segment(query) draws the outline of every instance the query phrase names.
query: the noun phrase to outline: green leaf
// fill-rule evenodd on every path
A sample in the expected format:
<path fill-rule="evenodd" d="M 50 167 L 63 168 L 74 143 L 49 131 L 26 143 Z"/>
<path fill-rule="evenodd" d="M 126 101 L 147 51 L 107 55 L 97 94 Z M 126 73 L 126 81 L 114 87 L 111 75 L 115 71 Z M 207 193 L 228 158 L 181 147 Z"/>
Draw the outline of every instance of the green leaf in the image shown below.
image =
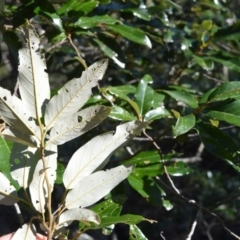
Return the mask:
<path fill-rule="evenodd" d="M 88 14 L 90 12 L 99 5 L 99 1 L 90 0 L 86 1 L 67 0 L 65 4 L 63 4 L 61 8 L 57 11 L 59 15 L 65 14 L 70 11 L 74 11 L 84 13 L 84 15 Z"/>
<path fill-rule="evenodd" d="M 10 161 L 9 163 L 12 147 L 13 147 L 13 143 L 5 140 L 1 135 L 0 138 L 0 170 L 9 180 L 10 178 Z"/>
<path fill-rule="evenodd" d="M 154 109 L 162 106 L 163 104 L 164 98 L 165 100 L 165 95 L 157 92 L 154 92 L 153 99 L 153 107 Z"/>
<path fill-rule="evenodd" d="M 160 159 L 159 152 L 154 150 L 155 151 L 143 151 L 138 154 L 134 156 L 129 159 L 123 161 L 122 164 L 135 164 L 138 166 L 147 166 L 154 163 L 159 163 L 160 161 Z M 162 157 L 165 161 L 170 160 L 168 159 L 178 156 L 175 154 L 164 154 Z"/>
<path fill-rule="evenodd" d="M 179 101 L 185 103 L 191 107 L 193 108 L 197 108 L 198 104 L 198 102 L 191 94 L 184 91 L 172 90 L 161 90 L 161 92 L 163 92 L 167 94 L 171 97 L 177 101 Z"/>
<path fill-rule="evenodd" d="M 208 70 L 213 70 L 214 66 L 214 62 L 210 59 L 205 59 L 201 57 L 194 55 L 193 54 L 193 58 L 195 62 L 205 70 L 210 71 Z"/>
<path fill-rule="evenodd" d="M 164 172 L 163 169 L 162 165 L 159 161 L 159 163 L 151 164 L 144 167 L 138 167 L 134 168 L 134 169 L 131 174 L 135 175 L 137 177 L 142 177 L 147 176 L 151 177 L 152 176 L 156 176 L 162 174 Z"/>
<path fill-rule="evenodd" d="M 183 134 L 187 132 L 194 127 L 195 123 L 195 116 L 192 114 L 187 115 L 182 117 L 181 116 L 177 119 L 177 123 L 176 124 L 173 128 L 173 136 L 176 137 Z"/>
<path fill-rule="evenodd" d="M 153 103 L 153 96 L 154 92 L 152 88 L 148 86 L 148 83 L 152 83 L 152 79 L 150 75 L 145 75 L 140 81 L 137 88 L 135 95 L 135 100 L 138 106 L 140 111 L 140 115 L 143 117 L 148 110 L 152 107 Z"/>
<path fill-rule="evenodd" d="M 239 149 L 238 147 L 232 139 L 227 135 L 217 128 L 209 124 L 203 123 L 198 123 L 195 127 L 198 131 L 201 139 L 204 145 L 208 151 L 214 155 L 227 160 L 236 165 L 239 166 L 239 155 L 238 153 Z"/>
<path fill-rule="evenodd" d="M 167 167 L 167 170 L 170 175 L 175 176 L 181 176 L 189 174 L 191 171 L 191 170 L 187 165 L 186 163 L 182 162 L 177 162 L 175 163 L 174 163 Z"/>
<path fill-rule="evenodd" d="M 236 100 L 230 99 L 228 101 L 222 102 L 216 106 L 208 108 L 207 108 L 205 114 L 204 112 L 204 116 L 209 118 L 212 119 L 216 119 L 220 121 L 224 121 L 229 123 L 230 124 L 238 126 L 240 126 L 240 100 Z"/>
<path fill-rule="evenodd" d="M 116 52 L 107 45 L 101 41 L 102 40 L 96 39 L 94 37 L 93 41 L 97 43 L 100 48 L 106 55 L 107 56 L 113 60 L 119 67 L 124 68 L 125 66 L 125 62 L 122 62 L 118 57 L 118 53 Z M 113 38 L 112 41 L 114 41 Z"/>
<path fill-rule="evenodd" d="M 118 97 L 123 100 L 124 100 L 130 104 L 135 111 L 138 117 L 140 115 L 140 111 L 138 106 L 136 102 L 132 101 L 126 94 L 126 92 L 122 91 L 122 89 L 118 87 L 109 87 L 106 89 L 110 92 L 109 93 Z"/>
<path fill-rule="evenodd" d="M 141 178 L 133 174 L 130 174 L 128 177 L 128 181 L 131 187 L 137 191 L 142 197 L 147 198 L 149 197 L 149 195 L 144 188 L 144 182 L 143 178 Z"/>
<path fill-rule="evenodd" d="M 214 35 L 214 40 L 239 40 L 240 38 L 240 21 L 237 22 L 233 24 L 233 25 L 220 28 L 218 30 Z"/>
<path fill-rule="evenodd" d="M 227 82 L 222 84 L 222 85 L 218 87 L 209 95 L 208 100 L 209 101 L 213 102 L 214 101 L 224 100 L 228 98 L 235 98 L 240 97 L 240 82 L 238 81 L 234 81 L 230 82 Z"/>
<path fill-rule="evenodd" d="M 121 11 L 124 12 L 132 12 L 132 13 L 134 16 L 147 21 L 151 20 L 151 16 L 147 9 L 145 8 L 128 8 Z"/>
<path fill-rule="evenodd" d="M 103 16 L 83 17 L 79 18 L 79 20 L 74 23 L 73 26 L 78 27 L 82 27 L 80 28 L 87 29 L 92 28 L 99 25 L 103 24 L 112 25 L 117 23 L 121 23 L 121 21 L 115 18 L 111 17 L 107 15 L 103 15 Z"/>
<path fill-rule="evenodd" d="M 112 107 L 111 114 L 110 112 L 109 117 L 117 120 L 124 121 L 136 120 L 136 117 L 131 114 L 126 110 L 121 107 L 115 105 Z"/>
<path fill-rule="evenodd" d="M 171 117 L 171 115 L 169 111 L 164 107 L 162 106 L 163 107 L 159 107 L 155 109 L 151 110 L 145 114 L 144 121 L 148 121 L 146 122 L 152 121 L 158 119 L 169 117 Z"/>
<path fill-rule="evenodd" d="M 130 225 L 129 236 L 129 240 L 137 240 L 135 239 L 140 240 L 148 240 L 139 228 L 135 225 Z"/>
<path fill-rule="evenodd" d="M 63 175 L 63 174 L 65 170 L 65 169 L 62 164 L 58 162 L 57 165 L 57 172 L 56 170 L 57 176 L 55 182 L 55 183 L 60 184 L 62 183 Z"/>
<path fill-rule="evenodd" d="M 211 95 L 213 91 L 215 91 L 216 88 L 211 88 L 213 89 L 208 90 L 201 98 L 199 101 L 199 104 L 202 104 L 208 101 L 209 96 Z"/>
<path fill-rule="evenodd" d="M 107 28 L 117 33 L 130 40 L 131 41 L 147 46 L 149 48 L 153 47 L 152 46 L 151 42 L 147 35 L 144 32 L 137 28 L 124 25 L 107 25 Z"/>

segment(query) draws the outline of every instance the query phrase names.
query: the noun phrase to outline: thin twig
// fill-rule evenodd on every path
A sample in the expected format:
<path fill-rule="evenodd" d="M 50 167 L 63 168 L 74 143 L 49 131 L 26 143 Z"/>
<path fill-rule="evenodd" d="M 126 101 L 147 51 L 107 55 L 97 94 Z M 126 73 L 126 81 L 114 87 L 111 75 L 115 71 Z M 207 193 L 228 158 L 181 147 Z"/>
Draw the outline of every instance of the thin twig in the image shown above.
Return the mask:
<path fill-rule="evenodd" d="M 199 217 L 199 212 L 200 212 L 199 210 L 194 221 L 192 224 L 191 229 L 186 239 L 187 240 L 191 240 L 196 228 L 198 219 Z"/>
<path fill-rule="evenodd" d="M 163 235 L 163 232 L 160 232 L 160 235 L 163 240 L 167 240 L 166 239 Z"/>
<path fill-rule="evenodd" d="M 144 129 L 143 134 L 150 139 L 155 147 L 158 151 L 160 158 L 160 160 L 163 166 L 164 172 L 168 179 L 168 180 L 170 183 L 172 187 L 178 195 L 179 193 L 180 195 L 180 192 L 175 185 L 170 176 L 168 173 L 167 168 L 165 164 L 165 162 L 163 158 L 162 159 L 162 155 L 160 147 L 158 145 L 151 136 L 148 135 Z"/>
<path fill-rule="evenodd" d="M 156 177 L 157 182 L 161 183 L 161 185 L 162 185 L 179 198 L 183 200 L 189 204 L 193 205 L 195 207 L 200 210 L 202 210 L 210 215 L 220 222 L 225 230 L 231 234 L 234 237 L 239 240 L 240 240 L 240 237 L 238 236 L 234 233 L 228 228 L 225 225 L 225 223 L 223 219 L 222 219 L 216 214 L 212 212 L 208 209 L 199 205 L 195 200 L 189 199 L 184 196 L 180 194 L 179 194 L 171 188 L 160 179 L 160 177 Z"/>
<path fill-rule="evenodd" d="M 218 83 L 224 83 L 225 81 L 218 79 L 212 77 L 206 74 L 203 74 L 204 77 L 205 75 L 205 77 Z"/>
<path fill-rule="evenodd" d="M 71 45 L 74 49 L 78 57 L 78 59 L 85 69 L 87 69 L 87 66 L 85 61 L 82 57 L 80 53 L 80 52 L 76 46 L 73 42 L 71 36 L 71 34 L 69 33 L 67 38 L 68 38 L 69 41 Z"/>

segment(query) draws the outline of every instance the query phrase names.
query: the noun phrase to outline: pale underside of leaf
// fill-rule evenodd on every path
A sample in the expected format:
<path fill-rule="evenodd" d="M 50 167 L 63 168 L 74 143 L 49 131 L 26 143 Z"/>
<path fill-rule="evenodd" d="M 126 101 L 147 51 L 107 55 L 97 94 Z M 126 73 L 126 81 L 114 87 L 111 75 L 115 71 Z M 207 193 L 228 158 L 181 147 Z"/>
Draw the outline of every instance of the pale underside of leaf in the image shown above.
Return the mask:
<path fill-rule="evenodd" d="M 9 180 L 0 172 L 0 204 L 7 205 L 12 205 L 16 203 L 19 199 L 16 191 L 14 187 L 11 185 Z"/>
<path fill-rule="evenodd" d="M 69 209 L 78 208 L 78 207 L 83 208 L 89 206 L 93 204 L 99 200 L 107 194 L 130 174 L 134 166 L 127 167 L 123 166 L 120 166 L 109 170 L 96 172 L 85 178 L 80 181 L 67 195 L 66 200 L 65 207 Z"/>
<path fill-rule="evenodd" d="M 62 225 L 66 223 L 68 225 L 74 220 L 86 222 L 92 222 L 96 224 L 100 224 L 100 219 L 97 213 L 87 209 L 75 208 L 73 209 L 71 209 L 67 210 L 60 215 L 58 225 L 59 223 L 59 227 L 64 226 Z"/>
<path fill-rule="evenodd" d="M 20 228 L 19 228 L 11 239 L 12 240 L 36 240 L 36 230 L 34 225 L 30 223 L 31 224 L 25 224 Z"/>
<path fill-rule="evenodd" d="M 111 110 L 110 108 L 103 106 L 92 106 L 90 107 L 82 110 L 68 117 L 67 121 L 65 120 L 59 121 L 55 124 L 51 130 L 50 134 L 50 138 L 49 142 L 59 145 L 64 143 L 77 137 L 80 136 L 94 127 L 104 120 L 107 117 Z"/>
<path fill-rule="evenodd" d="M 48 75 L 46 71 L 46 66 L 44 57 L 41 55 L 39 47 L 40 42 L 35 30 L 28 28 L 26 31 L 27 43 L 26 41 L 25 47 L 19 50 L 19 61 L 20 63 L 18 68 L 19 72 L 19 89 L 22 101 L 28 109 L 34 118 L 41 118 L 45 110 L 48 101 L 50 97 L 50 88 L 49 84 Z"/>
<path fill-rule="evenodd" d="M 38 137 L 39 139 L 39 128 L 36 124 L 34 119 L 26 108 L 23 103 L 20 99 L 13 95 L 7 90 L 0 87 L 0 114 L 3 120 L 9 125 L 13 128 L 25 134 L 30 135 L 34 135 Z"/>
<path fill-rule="evenodd" d="M 65 119 L 77 112 L 86 102 L 90 97 L 92 92 L 91 89 L 97 85 L 98 81 L 102 79 L 107 67 L 108 62 L 105 58 L 105 60 L 101 60 L 95 63 L 82 73 L 82 77 L 74 79 L 65 84 L 58 92 L 49 102 L 46 109 L 45 119 L 45 123 L 48 130 L 58 121 Z"/>
<path fill-rule="evenodd" d="M 39 151 L 35 148 L 28 147 L 28 146 L 17 143 L 15 143 L 12 149 L 10 157 L 11 175 L 13 179 L 17 181 L 19 186 L 24 188 L 24 189 L 28 188 L 29 185 L 32 180 L 34 167 L 37 163 L 40 157 Z"/>
<path fill-rule="evenodd" d="M 70 189 L 74 188 L 77 183 L 82 179 L 86 177 L 90 174 L 104 162 L 111 155 L 120 147 L 125 144 L 131 139 L 132 139 L 134 135 L 139 134 L 146 125 L 147 124 L 143 122 L 133 121 L 118 126 L 114 135 L 112 132 L 103 134 L 94 138 L 87 143 L 74 153 L 74 154 L 70 160 L 66 169 L 63 176 L 63 181 L 66 189 Z"/>
<path fill-rule="evenodd" d="M 45 160 L 44 160 L 46 165 L 44 167 L 42 159 L 39 160 L 34 171 L 32 183 L 31 181 L 29 188 L 31 196 L 32 202 L 36 210 L 42 213 L 46 212 L 45 211 L 45 208 L 46 198 L 48 198 L 48 192 L 46 180 L 46 176 L 47 176 L 52 192 L 53 188 L 54 182 L 56 178 L 57 160 L 57 146 L 52 144 L 46 148 L 45 153 Z"/>
<path fill-rule="evenodd" d="M 10 141 L 19 143 L 32 147 L 37 147 L 38 145 L 38 141 L 33 137 L 35 136 L 27 135 L 26 135 L 20 132 L 19 131 L 12 128 L 6 128 L 2 133 L 3 138 Z"/>

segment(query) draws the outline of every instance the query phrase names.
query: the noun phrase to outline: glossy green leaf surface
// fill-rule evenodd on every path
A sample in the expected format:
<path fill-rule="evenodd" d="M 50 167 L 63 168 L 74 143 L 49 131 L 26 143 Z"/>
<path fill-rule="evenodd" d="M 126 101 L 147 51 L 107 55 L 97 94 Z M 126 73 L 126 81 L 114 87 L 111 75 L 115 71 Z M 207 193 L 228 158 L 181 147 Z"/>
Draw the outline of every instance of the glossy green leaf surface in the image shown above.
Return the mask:
<path fill-rule="evenodd" d="M 195 108 L 198 106 L 198 101 L 192 96 L 193 95 L 187 92 L 175 90 L 161 90 L 161 92 L 163 92 L 167 94 L 171 97 L 177 101 L 179 101 L 185 103 L 190 106 L 190 107 Z"/>
<path fill-rule="evenodd" d="M 207 108 L 204 114 L 204 116 L 205 116 L 211 119 L 216 119 L 220 121 L 224 121 L 228 123 L 236 126 L 240 126 L 240 100 L 235 100 L 231 99 L 233 100 L 228 100 L 214 107 Z"/>
<path fill-rule="evenodd" d="M 198 131 L 201 139 L 204 145 L 209 152 L 221 158 L 225 159 L 229 161 L 233 164 L 239 165 L 239 155 L 238 153 L 239 149 L 238 147 L 232 139 L 227 135 L 217 128 L 212 126 L 212 125 L 204 123 L 199 123 L 195 126 Z"/>
<path fill-rule="evenodd" d="M 110 112 L 109 117 L 117 120 L 124 121 L 129 121 L 134 120 L 137 118 L 134 116 L 126 110 L 123 108 L 115 105 L 112 107 L 111 114 Z"/>
<path fill-rule="evenodd" d="M 121 35 L 129 40 L 134 42 L 140 44 L 147 46 L 149 48 L 153 47 L 152 46 L 152 44 L 150 40 L 146 34 L 144 32 L 137 28 L 124 25 L 107 25 L 107 28 Z"/>
<path fill-rule="evenodd" d="M 129 236 L 129 240 L 137 240 L 135 239 L 142 240 L 148 240 L 141 230 L 135 225 L 130 225 Z"/>
<path fill-rule="evenodd" d="M 126 12 L 130 12 L 136 17 L 142 19 L 146 21 L 149 21 L 151 18 L 151 16 L 147 9 L 141 8 L 128 8 L 121 11 Z"/>
<path fill-rule="evenodd" d="M 176 124 L 173 128 L 173 136 L 176 137 L 183 134 L 187 132 L 194 127 L 195 123 L 196 119 L 195 121 L 195 116 L 192 114 L 187 115 L 182 117 L 181 116 L 177 119 L 177 123 Z"/>
<path fill-rule="evenodd" d="M 218 87 L 209 95 L 208 100 L 209 101 L 213 101 L 224 100 L 228 98 L 233 98 L 240 97 L 240 82 L 236 81 L 232 81 L 234 82 L 229 82 L 225 83 Z"/>
<path fill-rule="evenodd" d="M 158 119 L 169 117 L 171 117 L 171 115 L 169 111 L 165 108 L 162 106 L 163 107 L 159 107 L 154 109 L 147 112 L 144 118 L 144 121 L 149 121 L 147 122 L 152 121 Z"/>
<path fill-rule="evenodd" d="M 146 112 L 148 112 L 152 106 L 153 104 L 153 96 L 154 92 L 152 88 L 147 85 L 150 83 L 152 83 L 152 79 L 150 75 L 145 75 L 140 81 L 137 88 L 135 95 L 135 100 L 139 108 L 141 116 L 144 116 Z"/>
<path fill-rule="evenodd" d="M 61 8 L 57 11 L 59 15 L 65 14 L 66 13 L 70 11 L 75 11 L 80 13 L 84 13 L 84 15 L 85 15 L 92 11 L 99 3 L 99 1 L 92 0 L 82 1 L 70 0 L 63 4 Z"/>
<path fill-rule="evenodd" d="M 6 141 L 1 135 L 0 138 L 0 153 L 1 151 L 0 158 L 0 170 L 5 176 L 9 178 L 10 176 L 10 161 L 9 163 L 12 148 L 14 143 Z"/>
<path fill-rule="evenodd" d="M 191 171 L 191 170 L 187 165 L 186 163 L 182 162 L 177 162 L 175 163 L 174 163 L 167 167 L 167 170 L 170 175 L 175 176 L 182 176 L 190 173 Z"/>
<path fill-rule="evenodd" d="M 62 179 L 63 175 L 65 169 L 62 164 L 58 162 L 57 165 L 57 171 L 56 172 L 57 174 L 55 183 L 60 184 L 62 183 Z"/>
<path fill-rule="evenodd" d="M 94 27 L 98 25 L 105 24 L 112 25 L 117 23 L 121 21 L 117 19 L 109 16 L 108 15 L 104 15 L 102 16 L 86 17 L 82 17 L 76 22 L 74 24 L 75 27 L 80 27 L 84 29 L 88 29 Z"/>

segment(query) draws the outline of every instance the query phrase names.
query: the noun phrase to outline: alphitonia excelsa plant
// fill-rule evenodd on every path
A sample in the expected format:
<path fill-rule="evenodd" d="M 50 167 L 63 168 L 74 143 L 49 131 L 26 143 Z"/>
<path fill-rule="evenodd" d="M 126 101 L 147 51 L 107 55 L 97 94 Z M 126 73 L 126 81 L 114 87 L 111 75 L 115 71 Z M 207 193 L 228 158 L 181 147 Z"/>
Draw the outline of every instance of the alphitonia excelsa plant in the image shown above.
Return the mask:
<path fill-rule="evenodd" d="M 0 88 L 0 115 L 6 125 L 1 135 L 6 139 L 15 142 L 11 155 L 10 163 L 11 169 L 11 178 L 7 178 L 4 174 L 0 172 L 0 204 L 11 205 L 20 202 L 31 209 L 32 215 L 29 222 L 25 223 L 15 234 L 13 239 L 21 239 L 34 240 L 37 231 L 33 221 L 38 221 L 41 228 L 47 235 L 48 240 L 58 236 L 66 231 L 66 227 L 74 220 L 99 224 L 101 220 L 98 214 L 86 208 L 101 199 L 130 174 L 133 166 L 119 166 L 106 171 L 97 171 L 101 166 L 105 165 L 114 151 L 123 145 L 146 127 L 146 123 L 135 121 L 119 125 L 114 133 L 110 132 L 95 137 L 77 150 L 71 158 L 64 172 L 62 181 L 65 187 L 65 191 L 57 209 L 52 210 L 52 193 L 54 184 L 56 180 L 57 158 L 57 146 L 76 138 L 94 127 L 104 120 L 112 110 L 108 107 L 97 105 L 81 109 L 91 95 L 91 89 L 97 85 L 98 81 L 102 79 L 107 67 L 108 61 L 103 59 L 95 63 L 85 70 L 80 78 L 76 78 L 66 83 L 50 100 L 50 87 L 44 58 L 39 51 L 39 38 L 32 27 L 28 27 L 25 31 L 26 42 L 24 46 L 19 52 L 19 78 L 18 76 L 20 99 L 5 89 Z M 24 194 L 18 196 L 18 189 L 22 189 Z"/>

